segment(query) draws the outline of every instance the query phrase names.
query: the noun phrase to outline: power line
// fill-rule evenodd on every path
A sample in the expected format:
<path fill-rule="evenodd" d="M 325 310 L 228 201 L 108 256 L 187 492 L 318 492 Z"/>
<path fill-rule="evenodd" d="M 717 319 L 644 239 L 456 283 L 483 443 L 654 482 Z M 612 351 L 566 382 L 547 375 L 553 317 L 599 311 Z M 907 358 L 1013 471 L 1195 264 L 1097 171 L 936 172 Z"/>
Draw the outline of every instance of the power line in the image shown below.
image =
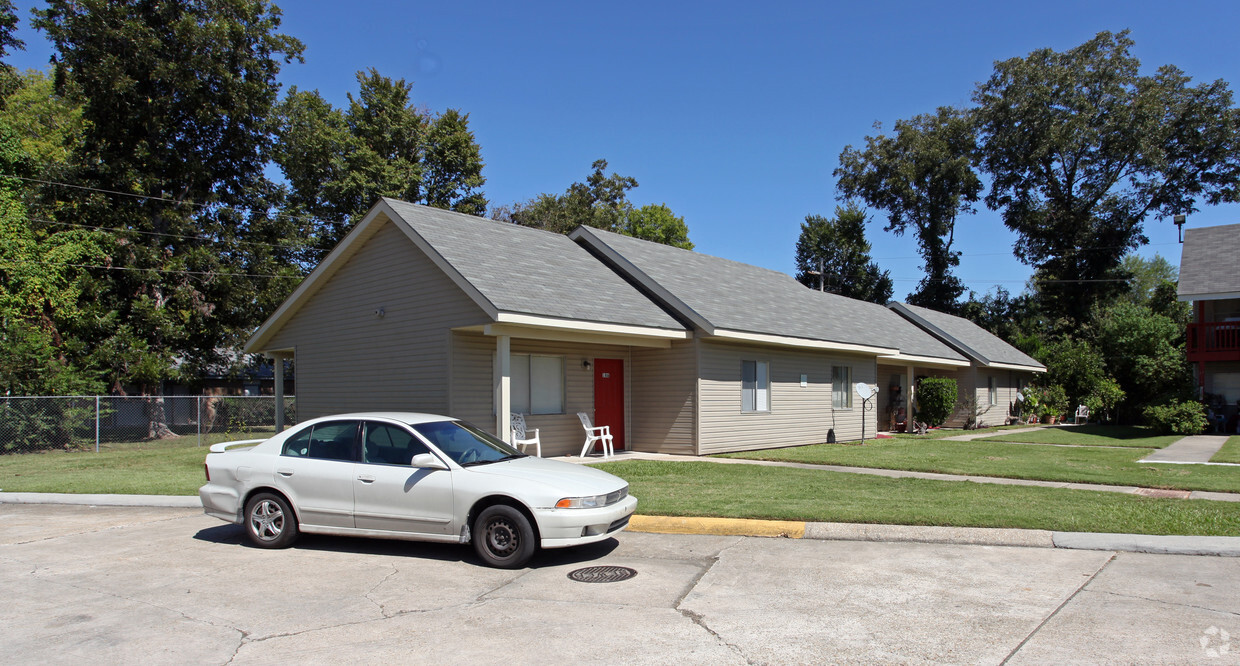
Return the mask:
<path fill-rule="evenodd" d="M 130 229 L 119 229 L 51 220 L 34 217 L 27 217 L 31 221 L 48 224 L 78 228 L 101 232 L 117 234 L 124 233 L 130 233 L 190 240 L 200 240 L 213 241 L 213 239 L 200 236 L 196 236 Z M 290 250 L 294 251 L 311 249 L 306 246 L 300 246 L 237 240 L 233 240 L 232 243 Z"/>

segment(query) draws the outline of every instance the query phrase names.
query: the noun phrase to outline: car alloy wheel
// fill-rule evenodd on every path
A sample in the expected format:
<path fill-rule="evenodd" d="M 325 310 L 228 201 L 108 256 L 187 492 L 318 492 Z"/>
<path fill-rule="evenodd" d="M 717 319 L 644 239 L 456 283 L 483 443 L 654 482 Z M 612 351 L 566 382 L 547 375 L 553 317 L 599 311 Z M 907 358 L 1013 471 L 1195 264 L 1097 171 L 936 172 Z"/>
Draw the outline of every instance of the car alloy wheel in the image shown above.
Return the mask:
<path fill-rule="evenodd" d="M 286 501 L 279 496 L 271 493 L 261 493 L 251 498 L 246 507 L 246 531 L 252 543 L 262 548 L 278 548 L 287 547 L 296 539 L 298 531 L 295 517 Z"/>

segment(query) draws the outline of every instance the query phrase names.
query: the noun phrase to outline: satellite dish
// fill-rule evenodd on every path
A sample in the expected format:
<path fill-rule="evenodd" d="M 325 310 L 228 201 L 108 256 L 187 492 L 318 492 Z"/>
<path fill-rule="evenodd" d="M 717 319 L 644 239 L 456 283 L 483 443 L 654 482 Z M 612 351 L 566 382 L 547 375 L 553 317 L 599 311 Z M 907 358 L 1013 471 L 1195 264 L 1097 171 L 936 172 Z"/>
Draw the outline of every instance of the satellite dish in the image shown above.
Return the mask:
<path fill-rule="evenodd" d="M 855 391 L 862 400 L 867 400 L 873 396 L 875 392 L 875 387 L 874 387 L 862 382 L 855 383 Z"/>

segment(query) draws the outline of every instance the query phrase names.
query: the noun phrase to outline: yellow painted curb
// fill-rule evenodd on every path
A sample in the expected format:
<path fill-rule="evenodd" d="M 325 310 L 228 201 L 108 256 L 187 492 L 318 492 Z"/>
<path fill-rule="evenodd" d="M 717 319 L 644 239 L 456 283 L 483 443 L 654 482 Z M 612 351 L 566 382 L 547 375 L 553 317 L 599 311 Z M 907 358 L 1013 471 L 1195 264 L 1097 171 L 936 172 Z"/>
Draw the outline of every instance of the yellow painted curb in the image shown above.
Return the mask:
<path fill-rule="evenodd" d="M 701 517 L 678 517 L 633 515 L 628 526 L 628 531 L 660 533 L 753 536 L 799 538 L 805 536 L 805 522 Z"/>

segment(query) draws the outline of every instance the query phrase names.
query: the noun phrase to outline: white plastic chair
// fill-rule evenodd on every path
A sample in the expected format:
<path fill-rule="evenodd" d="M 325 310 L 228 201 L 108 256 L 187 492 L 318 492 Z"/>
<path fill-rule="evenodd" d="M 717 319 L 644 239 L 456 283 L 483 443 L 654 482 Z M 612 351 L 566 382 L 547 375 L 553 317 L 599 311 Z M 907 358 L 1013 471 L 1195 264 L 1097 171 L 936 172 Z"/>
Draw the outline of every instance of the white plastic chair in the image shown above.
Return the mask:
<path fill-rule="evenodd" d="M 1083 420 L 1087 423 L 1090 416 L 1090 412 L 1088 407 L 1084 405 L 1079 405 L 1075 414 L 1075 424 L 1080 424 Z"/>
<path fill-rule="evenodd" d="M 586 433 L 586 438 L 580 456 L 585 457 L 595 442 L 602 442 L 603 446 L 603 458 L 614 456 L 613 441 L 613 436 L 611 435 L 609 426 L 594 427 L 590 418 L 584 411 L 577 414 Z"/>
<path fill-rule="evenodd" d="M 541 447 L 538 429 L 533 429 L 533 438 L 527 438 L 527 429 L 523 413 L 511 413 L 512 443 L 514 447 L 519 447 L 524 452 L 529 445 L 533 444 L 536 448 L 536 456 L 541 458 Z"/>

